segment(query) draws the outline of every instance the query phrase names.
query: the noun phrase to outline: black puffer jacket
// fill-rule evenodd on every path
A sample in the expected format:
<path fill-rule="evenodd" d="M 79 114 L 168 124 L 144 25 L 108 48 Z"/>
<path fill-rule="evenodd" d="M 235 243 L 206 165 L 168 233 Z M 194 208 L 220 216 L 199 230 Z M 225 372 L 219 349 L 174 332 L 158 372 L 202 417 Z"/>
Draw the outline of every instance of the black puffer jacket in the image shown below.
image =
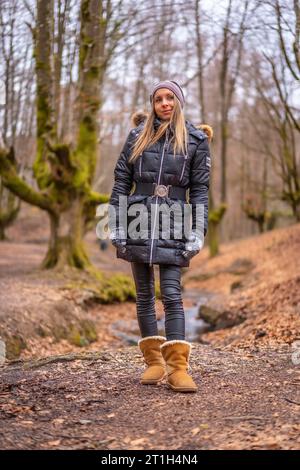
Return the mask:
<path fill-rule="evenodd" d="M 130 132 L 117 162 L 114 172 L 115 180 L 110 199 L 110 203 L 118 214 L 119 196 L 127 196 L 127 210 L 135 203 L 143 204 L 143 208 L 149 218 L 147 233 L 143 233 L 140 238 L 132 239 L 128 233 L 125 249 L 117 248 L 117 257 L 129 261 L 139 262 L 151 264 L 173 264 L 185 267 L 189 266 L 189 260 L 184 257 L 186 237 L 182 226 L 182 238 L 174 240 L 174 218 L 171 218 L 171 237 L 164 239 L 164 230 L 161 218 L 157 217 L 158 236 L 151 228 L 151 204 L 153 218 L 163 202 L 170 206 L 175 203 L 179 203 L 183 211 L 184 201 L 163 197 L 134 194 L 133 182 L 144 182 L 178 186 L 189 190 L 188 202 L 192 221 L 192 230 L 196 225 L 196 215 L 195 204 L 202 204 L 204 208 L 204 236 L 206 235 L 208 222 L 208 197 L 210 170 L 210 153 L 207 136 L 203 131 L 198 129 L 190 122 L 186 120 L 186 126 L 189 136 L 188 152 L 186 156 L 178 154 L 174 160 L 173 147 L 170 141 L 172 130 L 168 128 L 167 133 L 155 144 L 147 148 L 143 153 L 133 164 L 128 162 L 134 142 L 143 127 L 143 122 Z M 117 223 L 125 226 L 123 210 L 121 217 L 117 217 Z M 127 228 L 131 221 L 137 217 L 138 213 L 134 216 L 127 216 Z M 155 130 L 162 123 L 157 117 L 154 123 Z M 110 229 L 112 225 L 110 216 L 109 223 Z"/>

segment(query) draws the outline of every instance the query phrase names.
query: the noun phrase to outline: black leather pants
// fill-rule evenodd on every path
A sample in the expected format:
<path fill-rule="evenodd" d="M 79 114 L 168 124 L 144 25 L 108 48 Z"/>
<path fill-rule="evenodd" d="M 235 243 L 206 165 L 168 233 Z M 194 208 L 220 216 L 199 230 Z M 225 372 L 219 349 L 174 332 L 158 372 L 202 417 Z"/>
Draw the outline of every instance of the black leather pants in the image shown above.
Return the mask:
<path fill-rule="evenodd" d="M 185 339 L 185 319 L 181 293 L 181 267 L 174 265 L 159 265 L 161 295 L 165 313 L 165 331 L 167 340 Z M 154 268 L 145 263 L 140 263 L 132 262 L 131 265 L 136 288 L 137 300 L 137 318 L 142 337 L 158 335 L 157 322 L 155 311 L 155 297 Z"/>

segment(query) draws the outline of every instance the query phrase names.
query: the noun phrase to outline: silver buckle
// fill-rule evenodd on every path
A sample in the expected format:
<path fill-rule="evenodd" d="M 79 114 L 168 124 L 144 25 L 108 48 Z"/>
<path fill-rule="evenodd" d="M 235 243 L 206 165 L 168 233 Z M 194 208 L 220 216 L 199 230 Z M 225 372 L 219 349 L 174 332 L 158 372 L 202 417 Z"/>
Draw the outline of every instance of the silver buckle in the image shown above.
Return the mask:
<path fill-rule="evenodd" d="M 154 194 L 155 196 L 164 197 L 168 196 L 169 190 L 169 186 L 161 185 L 156 185 L 155 187 Z"/>

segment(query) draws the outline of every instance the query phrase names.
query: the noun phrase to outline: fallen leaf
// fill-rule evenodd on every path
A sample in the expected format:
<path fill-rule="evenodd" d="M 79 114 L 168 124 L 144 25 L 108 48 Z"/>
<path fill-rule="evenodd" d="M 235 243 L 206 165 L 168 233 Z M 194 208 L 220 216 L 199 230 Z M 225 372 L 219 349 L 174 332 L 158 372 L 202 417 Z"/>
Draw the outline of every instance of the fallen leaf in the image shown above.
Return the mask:
<path fill-rule="evenodd" d="M 52 423 L 52 424 L 56 425 L 64 423 L 65 420 L 61 418 L 57 418 L 53 420 Z"/>
<path fill-rule="evenodd" d="M 60 444 L 61 440 L 55 440 L 53 441 L 49 441 L 46 443 L 50 446 L 56 446 Z"/>
<path fill-rule="evenodd" d="M 209 427 L 209 425 L 204 423 L 202 424 L 200 424 L 200 428 L 204 429 L 208 429 Z"/>
<path fill-rule="evenodd" d="M 144 444 L 146 440 L 145 438 L 139 438 L 141 439 L 137 439 L 130 442 L 131 445 L 137 445 Z"/>

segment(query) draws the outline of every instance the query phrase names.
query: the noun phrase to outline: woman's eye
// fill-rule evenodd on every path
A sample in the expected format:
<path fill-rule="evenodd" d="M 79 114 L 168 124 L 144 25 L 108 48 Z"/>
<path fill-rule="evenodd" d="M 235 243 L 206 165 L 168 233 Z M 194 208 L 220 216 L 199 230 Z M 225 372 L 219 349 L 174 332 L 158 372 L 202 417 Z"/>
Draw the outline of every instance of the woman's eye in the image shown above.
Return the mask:
<path fill-rule="evenodd" d="M 170 100 L 174 100 L 174 96 L 169 95 L 168 97 L 167 95 L 167 99 Z M 158 102 L 161 101 L 161 98 L 158 98 L 154 101 Z"/>

